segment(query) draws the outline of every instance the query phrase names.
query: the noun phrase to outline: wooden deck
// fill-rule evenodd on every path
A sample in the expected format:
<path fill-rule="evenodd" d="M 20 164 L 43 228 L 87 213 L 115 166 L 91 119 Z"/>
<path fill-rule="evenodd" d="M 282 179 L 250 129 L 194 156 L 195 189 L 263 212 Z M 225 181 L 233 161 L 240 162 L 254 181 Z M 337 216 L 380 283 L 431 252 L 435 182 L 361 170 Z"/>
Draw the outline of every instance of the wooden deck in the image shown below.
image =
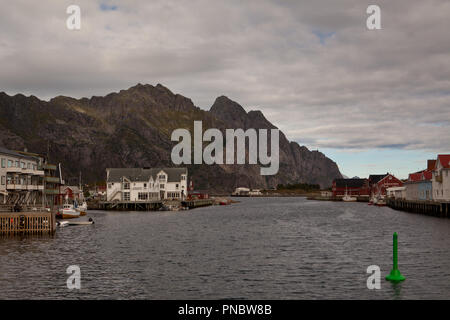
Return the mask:
<path fill-rule="evenodd" d="M 151 211 L 158 210 L 162 207 L 163 203 L 162 201 L 158 201 L 136 202 L 121 202 L 113 201 L 111 202 L 106 201 L 98 203 L 98 209 L 103 210 L 107 210 L 130 211 Z"/>

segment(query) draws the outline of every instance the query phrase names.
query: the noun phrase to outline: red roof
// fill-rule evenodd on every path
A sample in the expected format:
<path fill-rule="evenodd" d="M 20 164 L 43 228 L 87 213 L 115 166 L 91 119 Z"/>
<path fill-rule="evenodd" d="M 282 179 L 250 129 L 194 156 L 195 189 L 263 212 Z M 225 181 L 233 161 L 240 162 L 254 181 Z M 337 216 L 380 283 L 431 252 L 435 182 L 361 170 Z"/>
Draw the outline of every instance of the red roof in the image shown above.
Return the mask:
<path fill-rule="evenodd" d="M 423 180 L 423 177 L 422 172 L 416 172 L 418 173 L 413 173 L 409 174 L 409 176 L 408 180 L 411 181 L 416 182 L 414 181 L 419 181 Z"/>
<path fill-rule="evenodd" d="M 409 174 L 409 176 L 408 181 L 415 182 L 417 181 L 430 180 L 432 179 L 432 171 L 430 170 L 425 170 L 418 172 Z"/>
<path fill-rule="evenodd" d="M 423 172 L 424 180 L 431 180 L 432 178 L 432 171 L 430 170 L 426 170 Z"/>
<path fill-rule="evenodd" d="M 438 159 L 443 167 L 446 168 L 450 168 L 450 154 L 445 154 L 447 155 L 438 155 Z"/>

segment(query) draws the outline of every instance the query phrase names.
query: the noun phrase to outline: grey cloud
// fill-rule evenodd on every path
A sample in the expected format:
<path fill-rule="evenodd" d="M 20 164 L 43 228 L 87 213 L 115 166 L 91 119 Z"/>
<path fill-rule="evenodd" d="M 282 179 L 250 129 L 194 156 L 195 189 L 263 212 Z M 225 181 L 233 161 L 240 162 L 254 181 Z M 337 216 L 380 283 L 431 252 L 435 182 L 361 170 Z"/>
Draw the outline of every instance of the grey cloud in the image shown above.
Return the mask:
<path fill-rule="evenodd" d="M 382 30 L 368 31 L 365 26 L 366 8 L 372 1 L 349 0 L 335 1 L 273 1 L 267 0 L 233 1 L 108 1 L 108 7 L 117 5 L 117 10 L 100 11 L 100 1 L 78 1 L 82 11 L 82 31 L 71 32 L 65 28 L 66 8 L 72 1 L 47 1 L 38 2 L 18 1 L 3 3 L 0 15 L 0 89 L 12 94 L 21 92 L 47 99 L 62 94 L 78 97 L 103 94 L 129 87 L 137 83 L 162 83 L 175 92 L 188 96 L 200 107 L 209 108 L 216 96 L 224 94 L 244 105 L 247 110 L 259 109 L 292 139 L 297 140 L 312 148 L 364 149 L 375 148 L 417 149 L 444 152 L 450 150 L 450 94 L 450 43 L 448 39 L 450 2 L 443 0 L 377 1 L 382 11 Z M 333 35 L 321 43 L 317 32 Z"/>

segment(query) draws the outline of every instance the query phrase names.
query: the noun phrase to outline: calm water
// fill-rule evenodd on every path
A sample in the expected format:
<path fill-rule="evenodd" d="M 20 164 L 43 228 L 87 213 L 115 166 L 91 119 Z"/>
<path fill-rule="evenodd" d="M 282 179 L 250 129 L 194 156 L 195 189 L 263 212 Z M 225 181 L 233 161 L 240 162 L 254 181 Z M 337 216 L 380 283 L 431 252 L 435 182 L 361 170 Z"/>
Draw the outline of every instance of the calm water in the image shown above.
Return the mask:
<path fill-rule="evenodd" d="M 101 299 L 192 299 L 199 298 L 292 299 L 450 299 L 450 220 L 405 213 L 358 203 L 340 203 L 308 201 L 302 198 L 240 198 L 242 202 L 231 206 L 218 206 L 178 212 L 112 212 L 92 211 L 87 214 L 95 220 L 95 225 L 61 228 L 54 237 L 0 239 L 0 299 L 64 298 Z M 399 266 L 407 281 L 395 286 L 384 280 L 391 267 L 392 234 L 395 230 L 399 235 Z M 81 291 L 69 291 L 66 286 L 66 268 L 70 265 L 79 265 L 81 269 Z M 368 290 L 366 268 L 374 264 L 380 266 L 382 275 L 381 290 Z"/>

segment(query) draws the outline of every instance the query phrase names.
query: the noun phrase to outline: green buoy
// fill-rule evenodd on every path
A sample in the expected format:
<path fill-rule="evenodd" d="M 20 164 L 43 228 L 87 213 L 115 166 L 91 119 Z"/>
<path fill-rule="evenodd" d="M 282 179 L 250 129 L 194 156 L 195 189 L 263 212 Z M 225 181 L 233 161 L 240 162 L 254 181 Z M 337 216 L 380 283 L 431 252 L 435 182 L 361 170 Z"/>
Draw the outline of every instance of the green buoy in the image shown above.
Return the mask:
<path fill-rule="evenodd" d="M 396 232 L 394 232 L 393 237 L 393 268 L 390 273 L 390 274 L 386 276 L 386 280 L 394 282 L 400 282 L 405 280 L 405 277 L 401 274 L 399 269 L 398 268 L 398 250 L 397 252 L 398 239 L 397 241 L 398 236 Z"/>

